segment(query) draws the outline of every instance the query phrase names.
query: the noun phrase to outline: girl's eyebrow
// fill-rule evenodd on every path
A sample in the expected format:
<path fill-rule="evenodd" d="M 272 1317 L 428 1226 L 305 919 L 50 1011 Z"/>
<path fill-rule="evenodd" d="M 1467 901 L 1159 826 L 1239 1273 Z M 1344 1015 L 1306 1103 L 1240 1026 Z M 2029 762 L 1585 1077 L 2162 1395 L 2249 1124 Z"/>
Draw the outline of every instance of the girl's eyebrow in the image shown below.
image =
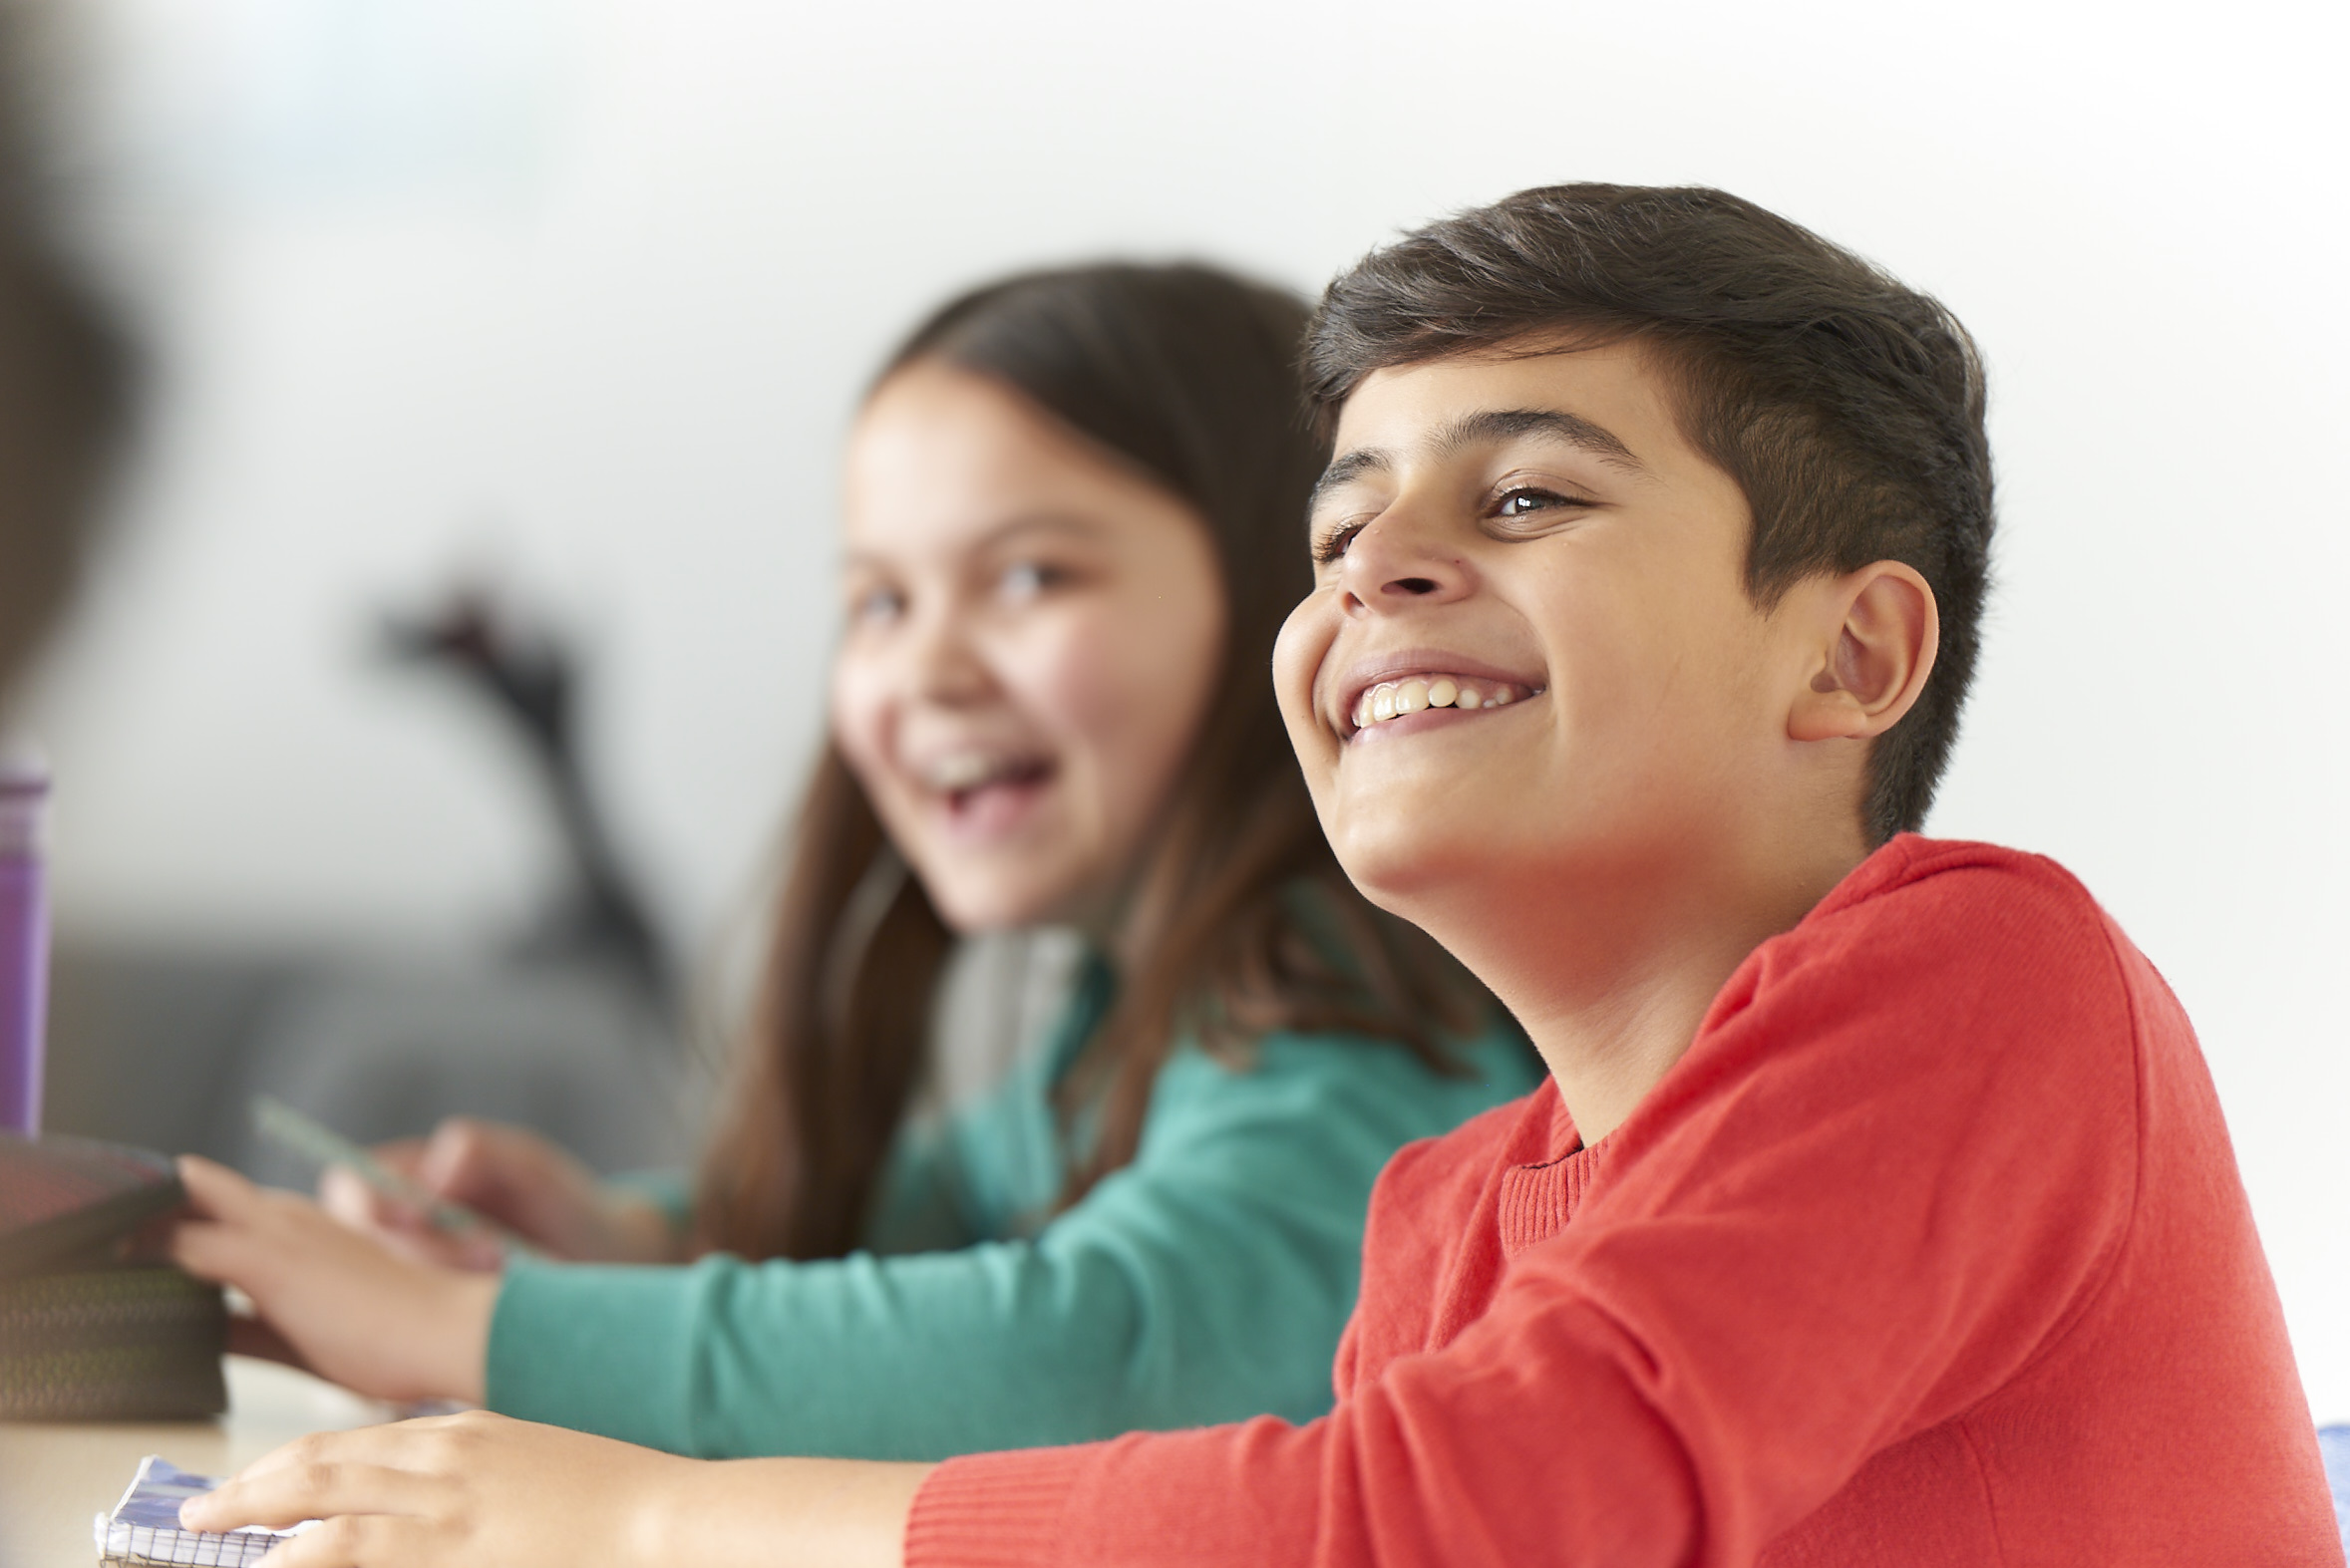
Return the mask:
<path fill-rule="evenodd" d="M 1618 437 L 1595 423 L 1564 411 L 1545 409 L 1479 410 L 1458 417 L 1439 429 L 1429 446 L 1436 458 L 1450 458 L 1474 446 L 1496 445 L 1529 435 L 1542 435 L 1589 452 L 1604 463 L 1643 475 L 1647 469 Z M 1389 449 L 1363 447 L 1334 458 L 1315 484 L 1311 500 L 1317 504 L 1326 493 L 1367 473 L 1391 471 L 1395 458 Z"/>
<path fill-rule="evenodd" d="M 1102 530 L 1098 523 L 1081 515 L 1061 512 L 1032 512 L 1016 514 L 990 527 L 970 542 L 966 553 L 977 554 L 998 546 L 1008 539 L 1028 531 L 1048 531 L 1088 540 L 1098 538 Z M 851 547 L 844 550 L 840 557 L 841 570 L 859 569 L 886 570 L 889 564 L 887 558 L 871 550 Z"/>
<path fill-rule="evenodd" d="M 1049 531 L 1087 538 L 1097 537 L 1103 531 L 1099 522 L 1078 514 L 1063 512 L 1044 511 L 1016 514 L 991 527 L 975 541 L 975 548 L 988 548 L 1020 533 L 1035 530 Z"/>

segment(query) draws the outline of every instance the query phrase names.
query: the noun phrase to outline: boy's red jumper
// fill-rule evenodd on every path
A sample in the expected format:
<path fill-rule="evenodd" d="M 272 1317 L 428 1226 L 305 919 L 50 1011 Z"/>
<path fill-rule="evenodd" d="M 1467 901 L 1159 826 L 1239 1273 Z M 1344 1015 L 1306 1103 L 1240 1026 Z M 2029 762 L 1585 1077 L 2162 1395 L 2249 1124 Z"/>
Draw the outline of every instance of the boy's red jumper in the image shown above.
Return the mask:
<path fill-rule="evenodd" d="M 2074 880 L 2050 861 L 1987 846 L 1902 837 L 1868 859 L 1796 928 L 1754 952 L 1716 999 L 1690 1051 L 1610 1137 L 1583 1149 L 1552 1087 L 1396 1157 L 1374 1196 L 1358 1312 L 1337 1360 L 1338 1408 L 1302 1428 L 1276 1420 L 950 1461 L 921 1490 L 907 1533 L 909 1564 L 1651 1565 L 2341 1564 L 2310 1420 L 2215 1098 L 2187 1021 L 2162 979 Z"/>

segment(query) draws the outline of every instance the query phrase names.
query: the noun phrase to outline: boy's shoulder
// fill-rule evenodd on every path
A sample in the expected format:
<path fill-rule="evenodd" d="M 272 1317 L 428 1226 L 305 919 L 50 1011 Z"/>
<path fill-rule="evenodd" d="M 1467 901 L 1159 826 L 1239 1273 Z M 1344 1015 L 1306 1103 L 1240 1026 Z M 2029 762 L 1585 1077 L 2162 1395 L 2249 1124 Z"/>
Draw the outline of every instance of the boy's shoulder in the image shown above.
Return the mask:
<path fill-rule="evenodd" d="M 1905 832 L 1882 845 L 1823 900 L 1797 930 L 1856 912 L 1882 913 L 1874 908 L 1881 900 L 1900 899 L 1904 918 L 1914 918 L 1928 904 L 1953 918 L 1999 914 L 2011 920 L 2045 921 L 2087 929 L 2111 926 L 2101 907 L 2079 879 L 2050 857 L 1987 842 L 1932 838 Z"/>
<path fill-rule="evenodd" d="M 2078 878 L 2050 857 L 1987 843 L 1902 834 L 1876 850 L 1793 929 L 1763 944 L 1715 1004 L 1734 1009 L 1802 974 L 1833 993 L 1839 981 L 1880 989 L 1891 974 L 1901 980 L 1911 1005 L 1927 1009 L 1940 996 L 1970 995 L 1987 986 L 2021 986 L 2043 994 L 2068 988 L 2120 997 L 2135 986 L 2131 970 L 2152 971 L 2121 929 Z"/>
<path fill-rule="evenodd" d="M 2086 1105 L 2102 1106 L 2101 1131 L 2128 1141 L 2144 1072 L 2201 1071 L 2190 1024 L 2159 975 L 2077 878 L 2049 858 L 1992 844 L 1901 836 L 1880 847 L 1793 928 L 1761 944 L 1717 996 L 1690 1052 L 1626 1123 L 1630 1143 L 1733 1105 L 1773 1104 L 1793 1124 L 1816 1118 L 1836 1102 L 1926 1117 L 1935 1104 L 1970 1104 L 2020 1125 L 2081 1116 Z"/>

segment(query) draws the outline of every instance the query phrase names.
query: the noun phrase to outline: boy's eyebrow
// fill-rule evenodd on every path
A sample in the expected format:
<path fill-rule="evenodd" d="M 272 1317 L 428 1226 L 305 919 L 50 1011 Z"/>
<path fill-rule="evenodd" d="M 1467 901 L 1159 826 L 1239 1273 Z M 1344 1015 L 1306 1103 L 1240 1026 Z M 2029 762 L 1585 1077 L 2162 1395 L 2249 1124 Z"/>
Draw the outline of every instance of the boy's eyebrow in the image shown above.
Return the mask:
<path fill-rule="evenodd" d="M 1482 410 L 1461 416 L 1442 428 L 1429 446 L 1439 458 L 1454 456 L 1469 446 L 1497 444 L 1528 435 L 1541 434 L 1586 450 L 1610 465 L 1643 474 L 1646 468 L 1623 442 L 1605 428 L 1571 413 L 1545 409 Z M 1384 448 L 1361 448 L 1336 457 L 1315 483 L 1312 498 L 1317 503 L 1325 493 L 1367 473 L 1388 471 L 1394 465 L 1393 454 Z"/>
<path fill-rule="evenodd" d="M 1528 435 L 1544 435 L 1586 450 L 1602 460 L 1637 472 L 1645 472 L 1645 467 L 1619 438 L 1595 423 L 1562 410 L 1538 409 L 1484 410 L 1459 417 L 1441 430 L 1431 446 L 1439 456 L 1450 457 L 1469 447 L 1503 442 Z"/>

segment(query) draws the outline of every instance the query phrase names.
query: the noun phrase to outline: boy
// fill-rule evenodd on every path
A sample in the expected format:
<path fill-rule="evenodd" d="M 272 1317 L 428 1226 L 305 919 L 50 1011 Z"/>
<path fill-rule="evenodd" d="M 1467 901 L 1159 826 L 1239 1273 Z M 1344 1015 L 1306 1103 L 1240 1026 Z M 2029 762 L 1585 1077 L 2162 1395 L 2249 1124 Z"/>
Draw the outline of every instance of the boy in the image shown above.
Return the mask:
<path fill-rule="evenodd" d="M 2009 850 L 1912 838 L 1949 750 L 1975 651 L 1992 515 L 1981 376 L 1969 339 L 1941 308 L 1798 227 L 1721 192 L 1574 186 L 1530 191 L 1407 237 L 1332 285 L 1309 349 L 1314 397 L 1335 441 L 1311 519 L 1319 582 L 1283 635 L 1275 684 L 1318 809 L 1350 877 L 1459 953 L 1524 1022 L 1551 1072 L 1537 1095 L 1398 1156 L 1380 1180 L 1332 1414 L 903 1467 L 777 1462 L 699 1469 L 489 1421 L 320 1442 L 264 1464 L 190 1517 L 209 1525 L 347 1513 L 286 1562 L 399 1562 L 547 1536 L 548 1555 L 633 1541 L 710 1558 L 936 1563 L 2340 1563 L 2309 1421 L 2214 1098 L 2186 1022 L 2154 970 L 2061 869 Z"/>

